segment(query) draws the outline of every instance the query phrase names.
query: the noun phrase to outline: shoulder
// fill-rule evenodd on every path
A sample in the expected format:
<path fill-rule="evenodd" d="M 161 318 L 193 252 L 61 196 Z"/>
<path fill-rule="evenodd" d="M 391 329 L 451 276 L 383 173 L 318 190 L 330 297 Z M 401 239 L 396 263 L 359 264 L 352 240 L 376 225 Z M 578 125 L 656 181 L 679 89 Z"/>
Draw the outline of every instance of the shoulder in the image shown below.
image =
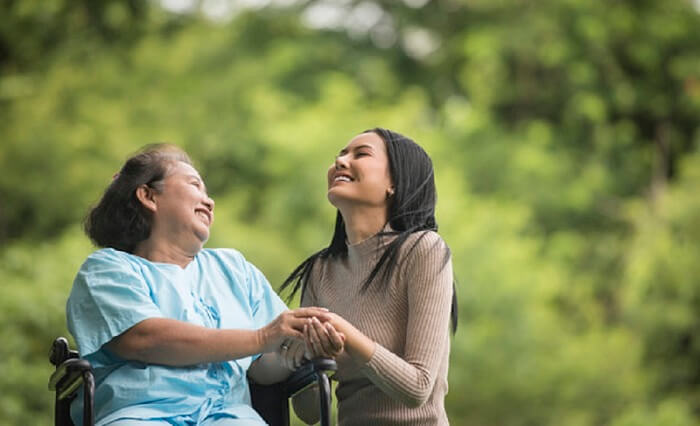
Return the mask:
<path fill-rule="evenodd" d="M 215 248 L 211 249 L 207 248 L 208 249 L 202 249 L 197 255 L 200 261 L 211 262 L 223 262 L 229 264 L 242 264 L 246 263 L 245 257 L 237 250 L 230 248 Z"/>
<path fill-rule="evenodd" d="M 431 231 L 420 231 L 411 234 L 404 243 L 401 248 L 400 262 L 400 273 L 406 278 L 425 275 L 430 276 L 438 275 L 444 272 L 450 275 L 452 268 L 452 262 L 450 249 L 438 233 Z"/>
<path fill-rule="evenodd" d="M 450 250 L 446 243 L 438 233 L 433 231 L 420 231 L 410 234 L 403 245 L 402 249 L 404 256 L 412 258 L 436 254 L 443 256 L 449 256 Z"/>
<path fill-rule="evenodd" d="M 257 268 L 249 262 L 247 260 L 242 253 L 237 250 L 230 248 L 216 248 L 214 249 L 203 249 L 197 254 L 197 258 L 201 265 L 206 269 L 219 269 L 227 273 L 239 277 L 246 277 L 257 272 Z"/>
<path fill-rule="evenodd" d="M 311 261 L 310 268 L 310 272 L 313 274 L 318 274 L 330 263 L 334 262 L 335 259 L 328 257 L 317 256 Z"/>
<path fill-rule="evenodd" d="M 86 261 L 116 260 L 125 259 L 129 256 L 132 256 L 127 253 L 116 249 L 110 248 L 103 248 L 93 252 L 88 256 Z"/>
<path fill-rule="evenodd" d="M 325 279 L 323 278 L 333 273 L 335 269 L 332 265 L 341 263 L 340 257 L 334 256 L 327 256 L 317 255 L 311 262 L 309 266 L 309 273 L 307 283 L 317 285 Z"/>
<path fill-rule="evenodd" d="M 73 284 L 72 294 L 87 291 L 91 292 L 97 288 L 107 291 L 112 287 L 121 285 L 127 283 L 131 286 L 147 285 L 146 281 L 142 273 L 138 257 L 125 252 L 110 248 L 104 248 L 96 251 L 89 255 L 81 266 L 76 275 Z"/>
<path fill-rule="evenodd" d="M 84 262 L 81 267 L 81 271 L 88 271 L 107 268 L 112 269 L 132 269 L 137 261 L 135 256 L 125 252 L 111 248 L 103 248 L 91 253 Z"/>
<path fill-rule="evenodd" d="M 449 248 L 440 235 L 432 231 L 420 231 L 412 234 L 402 246 L 402 257 L 399 262 L 398 275 L 401 281 L 406 283 L 409 289 L 421 298 L 434 297 L 428 295 L 441 294 L 450 294 L 454 280 L 451 255 Z"/>

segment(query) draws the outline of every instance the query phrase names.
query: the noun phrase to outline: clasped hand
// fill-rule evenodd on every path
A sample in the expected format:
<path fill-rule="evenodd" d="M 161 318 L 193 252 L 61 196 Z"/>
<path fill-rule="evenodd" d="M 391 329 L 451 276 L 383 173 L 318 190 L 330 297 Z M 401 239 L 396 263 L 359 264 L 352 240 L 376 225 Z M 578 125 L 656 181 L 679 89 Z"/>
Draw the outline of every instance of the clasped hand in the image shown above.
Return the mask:
<path fill-rule="evenodd" d="M 277 350 L 283 365 L 289 369 L 294 370 L 300 366 L 305 359 L 311 359 L 318 357 L 335 358 L 344 350 L 345 335 L 337 330 L 332 324 L 330 320 L 333 314 L 327 313 L 323 315 L 307 317 L 300 335 L 284 340 Z"/>

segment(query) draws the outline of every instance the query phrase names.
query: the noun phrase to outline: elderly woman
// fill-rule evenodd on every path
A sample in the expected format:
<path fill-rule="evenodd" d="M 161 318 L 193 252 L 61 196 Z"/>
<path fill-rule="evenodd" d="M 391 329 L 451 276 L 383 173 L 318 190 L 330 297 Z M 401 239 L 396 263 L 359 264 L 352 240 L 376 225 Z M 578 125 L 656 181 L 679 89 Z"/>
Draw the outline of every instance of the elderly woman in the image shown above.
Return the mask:
<path fill-rule="evenodd" d="M 261 383 L 272 383 L 283 379 L 291 372 L 281 364 L 278 349 L 285 339 L 303 338 L 303 329 L 312 317 L 327 320 L 325 309 L 305 308 L 289 312 L 260 271 L 233 249 L 203 249 L 214 217 L 214 201 L 208 196 L 204 182 L 186 154 L 172 145 L 153 145 L 130 158 L 113 180 L 86 220 L 85 232 L 100 249 L 90 255 L 79 270 L 67 303 L 68 326 L 78 345 L 81 356 L 89 360 L 94 368 L 96 380 L 96 421 L 98 425 L 178 424 L 183 425 L 259 425 L 265 423 L 251 407 L 246 374 Z M 82 398 L 77 398 L 72 407 L 72 417 L 80 424 Z"/>
<path fill-rule="evenodd" d="M 338 424 L 342 426 L 388 425 L 405 425 L 440 426 L 449 424 L 443 401 L 447 391 L 450 321 L 456 330 L 457 310 L 450 250 L 438 233 L 435 217 L 436 194 L 432 163 L 426 152 L 411 139 L 386 129 L 378 128 L 359 134 L 341 149 L 328 171 L 328 199 L 338 210 L 335 229 L 330 245 L 308 258 L 290 275 L 283 287 L 302 288 L 302 306 L 326 306 L 331 312 L 327 324 L 314 320 L 304 329 L 310 349 L 295 341 L 285 355 L 285 364 L 296 366 L 307 350 L 326 356 L 337 354 L 338 370 L 334 377 L 337 382 Z M 310 390 L 294 398 L 295 409 L 302 420 L 312 423 L 318 418 L 318 406 L 309 397 Z"/>

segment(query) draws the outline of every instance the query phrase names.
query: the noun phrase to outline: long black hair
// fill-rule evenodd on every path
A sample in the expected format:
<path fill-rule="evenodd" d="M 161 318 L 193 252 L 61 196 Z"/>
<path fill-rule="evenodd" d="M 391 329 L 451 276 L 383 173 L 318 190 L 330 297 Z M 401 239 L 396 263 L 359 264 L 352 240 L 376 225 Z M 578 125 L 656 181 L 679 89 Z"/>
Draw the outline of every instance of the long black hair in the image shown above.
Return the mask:
<path fill-rule="evenodd" d="M 384 141 L 388 157 L 389 171 L 394 187 L 394 194 L 389 198 L 388 209 L 388 220 L 391 230 L 379 232 L 379 236 L 397 236 L 394 240 L 389 244 L 363 284 L 362 291 L 366 290 L 381 273 L 380 281 L 386 282 L 394 271 L 397 264 L 400 248 L 413 233 L 423 232 L 416 240 L 410 250 L 425 236 L 427 231 L 438 231 L 438 226 L 435 219 L 436 192 L 432 162 L 429 156 L 419 145 L 409 138 L 393 131 L 381 128 L 375 128 L 362 133 L 374 132 Z M 288 300 L 292 299 L 300 287 L 303 294 L 313 266 L 317 259 L 326 259 L 332 257 L 346 258 L 348 251 L 346 241 L 347 237 L 342 216 L 338 210 L 336 217 L 335 229 L 329 246 L 313 254 L 296 267 L 282 285 L 280 291 L 292 287 Z M 458 310 L 456 294 L 456 287 L 453 281 L 453 292 L 451 310 L 452 331 L 457 332 Z M 448 263 L 451 254 L 448 247 L 443 267 Z"/>
<path fill-rule="evenodd" d="M 150 236 L 152 214 L 142 204 L 136 195 L 137 188 L 145 184 L 158 192 L 162 191 L 162 182 L 171 166 L 178 162 L 182 162 L 193 165 L 187 154 L 175 145 L 161 143 L 148 145 L 128 159 L 107 188 L 97 205 L 90 210 L 84 222 L 84 230 L 93 243 L 99 247 L 108 247 L 131 253 L 133 253 L 139 243 Z"/>

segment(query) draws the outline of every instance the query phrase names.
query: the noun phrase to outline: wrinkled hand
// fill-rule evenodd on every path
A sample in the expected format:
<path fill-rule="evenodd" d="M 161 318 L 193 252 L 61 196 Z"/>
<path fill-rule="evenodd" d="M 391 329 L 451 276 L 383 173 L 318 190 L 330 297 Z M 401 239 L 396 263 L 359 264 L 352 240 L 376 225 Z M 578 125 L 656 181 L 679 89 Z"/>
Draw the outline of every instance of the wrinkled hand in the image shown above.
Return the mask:
<path fill-rule="evenodd" d="M 285 341 L 289 338 L 294 338 L 300 340 L 304 339 L 304 326 L 311 323 L 311 318 L 318 318 L 326 322 L 329 318 L 327 308 L 307 307 L 282 312 L 277 318 L 267 325 L 258 330 L 258 337 L 262 348 L 261 352 L 275 352 L 281 345 Z"/>
<path fill-rule="evenodd" d="M 324 357 L 335 358 L 343 352 L 345 340 L 345 335 L 337 330 L 330 322 L 321 322 L 317 317 L 311 319 L 310 323 L 304 326 L 304 337 L 310 357 Z M 328 316 L 330 321 L 330 313 Z"/>

